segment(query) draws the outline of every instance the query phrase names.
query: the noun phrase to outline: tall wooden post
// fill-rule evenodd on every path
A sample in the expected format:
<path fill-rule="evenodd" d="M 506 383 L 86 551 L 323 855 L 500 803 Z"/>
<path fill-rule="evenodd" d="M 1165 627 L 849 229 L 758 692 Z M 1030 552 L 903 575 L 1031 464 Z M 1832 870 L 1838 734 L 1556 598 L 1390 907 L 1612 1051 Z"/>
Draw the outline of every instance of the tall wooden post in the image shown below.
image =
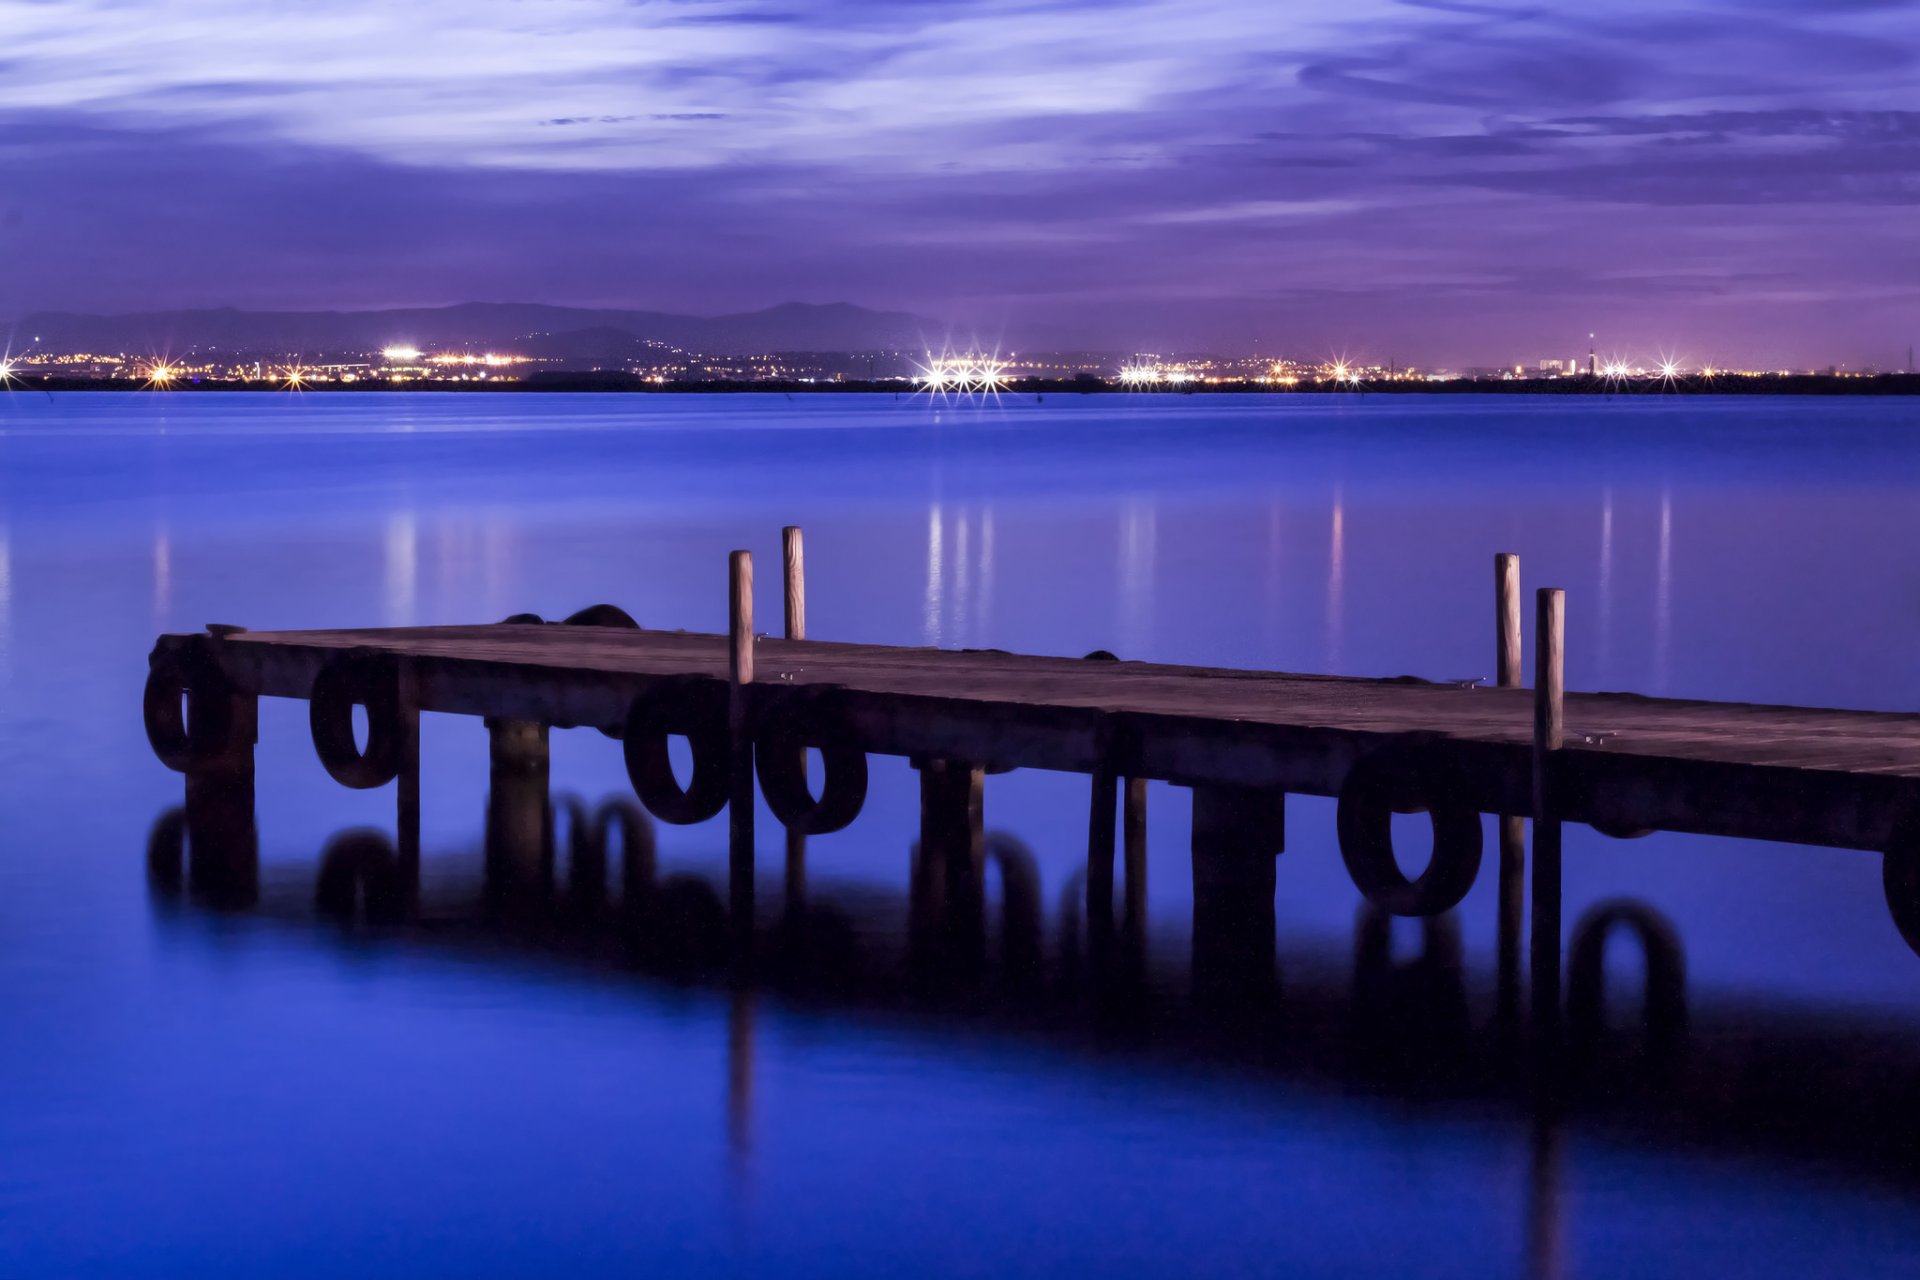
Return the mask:
<path fill-rule="evenodd" d="M 738 941 L 752 940 L 754 903 L 754 789 L 752 745 L 747 686 L 754 680 L 753 577 L 751 552 L 736 549 L 729 558 L 729 643 L 731 692 L 729 721 L 732 745 L 731 782 L 729 805 L 729 901 Z"/>
<path fill-rule="evenodd" d="M 1499 867 L 1497 921 L 1497 1020 L 1505 1028 L 1517 1026 L 1521 986 L 1521 939 L 1525 906 L 1525 843 L 1524 818 L 1503 814 L 1499 819 Z M 1502 552 L 1495 557 L 1496 613 L 1496 678 L 1500 689 L 1522 688 L 1521 584 L 1518 555 Z"/>
<path fill-rule="evenodd" d="M 1557 1044 L 1560 1012 L 1561 940 L 1561 824 L 1554 808 L 1554 757 L 1564 742 L 1564 643 L 1565 597 L 1561 589 L 1543 588 L 1537 594 L 1533 789 L 1533 861 L 1531 947 L 1532 1006 L 1537 1034 L 1546 1049 Z"/>
<path fill-rule="evenodd" d="M 785 593 L 785 638 L 789 640 L 805 640 L 805 603 L 804 564 L 802 530 L 796 526 L 788 526 L 783 529 L 783 550 Z"/>

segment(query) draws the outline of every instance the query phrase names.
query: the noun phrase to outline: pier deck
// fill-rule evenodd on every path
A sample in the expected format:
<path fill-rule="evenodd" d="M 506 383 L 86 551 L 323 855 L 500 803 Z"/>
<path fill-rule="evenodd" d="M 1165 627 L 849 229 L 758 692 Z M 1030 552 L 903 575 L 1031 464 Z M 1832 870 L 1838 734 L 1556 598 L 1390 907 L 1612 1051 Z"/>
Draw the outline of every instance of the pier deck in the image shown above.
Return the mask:
<path fill-rule="evenodd" d="M 1178 784 L 1336 796 L 1353 764 L 1379 746 L 1415 735 L 1444 745 L 1456 768 L 1462 799 L 1484 813 L 1530 814 L 1535 696 L 1528 690 L 1051 657 L 762 638 L 753 642 L 754 681 L 739 687 L 749 709 L 805 685 L 843 716 L 862 748 L 873 753 L 1164 780 Z M 1563 747 L 1555 755 L 1559 817 L 1612 830 L 1664 829 L 1883 851 L 1920 807 L 1920 715 L 1657 699 L 1633 695 L 1568 693 Z M 376 650 L 404 661 L 414 674 L 418 710 L 619 731 L 633 700 L 669 677 L 729 684 L 729 636 L 591 627 L 500 624 L 393 629 L 241 633 L 217 639 L 164 637 L 161 644 L 205 644 L 238 694 L 306 698 L 323 666 L 345 650 Z"/>

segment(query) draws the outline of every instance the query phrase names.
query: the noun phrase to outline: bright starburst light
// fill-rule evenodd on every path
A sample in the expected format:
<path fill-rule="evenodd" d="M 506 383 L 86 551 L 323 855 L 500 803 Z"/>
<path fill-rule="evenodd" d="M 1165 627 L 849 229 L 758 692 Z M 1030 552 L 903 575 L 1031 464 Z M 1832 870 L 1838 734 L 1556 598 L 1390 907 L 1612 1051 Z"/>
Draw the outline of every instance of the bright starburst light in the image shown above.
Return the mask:
<path fill-rule="evenodd" d="M 995 355 L 961 355 L 943 354 L 937 357 L 929 353 L 926 363 L 919 368 L 913 380 L 921 387 L 931 393 L 970 395 L 996 395 L 1006 388 L 1008 381 L 1004 363 Z"/>

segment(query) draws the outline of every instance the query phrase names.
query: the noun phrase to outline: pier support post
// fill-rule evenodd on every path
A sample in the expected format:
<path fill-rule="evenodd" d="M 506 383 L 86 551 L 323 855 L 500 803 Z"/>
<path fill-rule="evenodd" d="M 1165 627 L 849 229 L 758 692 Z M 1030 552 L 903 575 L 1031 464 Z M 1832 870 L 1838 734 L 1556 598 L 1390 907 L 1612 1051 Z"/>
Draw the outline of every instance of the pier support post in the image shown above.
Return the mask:
<path fill-rule="evenodd" d="M 1127 944 L 1135 959 L 1144 956 L 1147 906 L 1147 855 L 1146 836 L 1147 780 L 1143 778 L 1126 778 L 1122 790 L 1122 841 L 1124 853 L 1125 899 L 1123 927 Z"/>
<path fill-rule="evenodd" d="M 920 962 L 940 969 L 973 972 L 983 958 L 985 905 L 984 769 L 960 761 L 928 760 L 920 762 L 921 815 L 918 860 L 913 869 L 911 930 L 921 953 Z"/>
<path fill-rule="evenodd" d="M 1536 615 L 1536 660 L 1533 771 L 1533 857 L 1531 943 L 1532 1010 L 1539 1045 L 1550 1053 L 1558 1042 L 1561 999 L 1561 821 L 1555 811 L 1554 758 L 1564 741 L 1564 591 L 1545 587 L 1538 592 Z"/>
<path fill-rule="evenodd" d="M 1509 1029 L 1516 1026 L 1520 1010 L 1521 941 L 1525 907 L 1525 843 L 1524 818 L 1504 814 L 1498 818 L 1499 855 L 1497 923 L 1497 967 L 1496 1008 L 1498 1024 Z M 1496 683 L 1501 690 L 1522 688 L 1523 659 L 1520 568 L 1518 555 L 1502 552 L 1495 557 L 1496 613 Z"/>
<path fill-rule="evenodd" d="M 500 889 L 542 886 L 550 865 L 549 795 L 550 791 L 549 735 L 547 725 L 534 721 L 488 718 L 489 748 L 489 786 L 486 829 L 487 861 L 490 881 Z"/>
<path fill-rule="evenodd" d="M 420 852 L 420 703 L 418 674 L 413 661 L 403 659 L 398 664 L 398 735 L 396 793 L 397 853 L 403 865 L 417 864 Z"/>
<path fill-rule="evenodd" d="M 1192 862 L 1193 874 L 1193 977 L 1196 990 L 1258 994 L 1271 984 L 1275 938 L 1276 855 L 1284 849 L 1284 792 L 1211 785 L 1193 788 Z"/>
<path fill-rule="evenodd" d="M 806 631 L 803 536 L 800 526 L 786 526 L 782 531 L 784 582 L 784 638 L 790 641 L 804 640 Z M 788 827 L 785 833 L 785 898 L 788 912 L 797 913 L 804 910 L 807 842 L 805 834 Z M 806 751 L 801 749 L 801 775 L 805 775 Z"/>
<path fill-rule="evenodd" d="M 737 549 L 729 556 L 729 640 L 731 693 L 729 715 L 731 763 L 729 802 L 729 905 L 738 941 L 751 941 L 754 923 L 754 800 L 753 748 L 746 687 L 754 680 L 753 570 L 751 552 Z"/>
<path fill-rule="evenodd" d="M 217 906 L 251 906 L 258 893 L 258 841 L 255 808 L 255 773 L 254 750 L 257 739 L 258 697 L 230 695 L 231 730 L 225 748 L 217 754 L 188 764 L 184 780 L 184 816 L 189 848 L 188 882 L 191 892 Z"/>

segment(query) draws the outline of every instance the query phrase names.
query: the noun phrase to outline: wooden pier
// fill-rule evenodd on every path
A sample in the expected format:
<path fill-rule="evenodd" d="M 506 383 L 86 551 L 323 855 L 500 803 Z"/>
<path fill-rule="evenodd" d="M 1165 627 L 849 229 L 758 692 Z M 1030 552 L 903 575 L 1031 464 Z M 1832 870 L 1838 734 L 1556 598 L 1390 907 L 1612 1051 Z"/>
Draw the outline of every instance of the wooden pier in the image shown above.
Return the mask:
<path fill-rule="evenodd" d="M 618 609 L 600 605 L 558 625 L 527 617 L 477 626 L 255 633 L 229 627 L 160 639 L 152 653 L 145 717 L 157 755 L 187 776 L 188 824 L 229 830 L 250 828 L 257 698 L 307 699 L 321 762 L 346 786 L 398 784 L 401 843 L 417 838 L 418 716 L 424 712 L 481 717 L 492 732 L 495 782 L 534 775 L 544 797 L 548 727 L 592 727 L 620 740 L 637 794 L 657 819 L 685 824 L 729 813 L 737 895 L 751 905 L 754 782 L 794 838 L 840 829 L 860 812 L 870 753 L 908 757 L 922 770 L 923 844 L 977 834 L 984 775 L 1020 767 L 1090 775 L 1089 906 L 1112 893 L 1115 797 L 1136 828 L 1147 778 L 1193 788 L 1196 908 L 1270 914 L 1287 794 L 1337 797 L 1341 853 L 1360 891 L 1390 913 L 1428 916 L 1454 907 L 1475 882 L 1482 858 L 1483 814 L 1499 814 L 1502 929 L 1520 910 L 1519 878 L 1532 860 L 1536 999 L 1558 991 L 1559 826 L 1576 821 L 1616 836 L 1668 830 L 1874 851 L 1884 857 L 1887 900 L 1905 938 L 1920 950 L 1920 716 L 1562 692 L 1563 595 L 1539 592 L 1533 690 L 1521 689 L 1519 565 L 1506 555 L 1495 566 L 1495 687 L 1208 668 L 1115 660 L 838 643 L 807 638 L 800 536 L 785 536 L 785 639 L 754 633 L 751 559 L 733 553 L 727 634 L 643 630 Z M 1435 845 L 1427 870 L 1410 880 L 1396 864 L 1389 827 L 1394 812 L 1429 813 Z M 667 759 L 670 734 L 692 743 L 693 777 L 681 783 Z M 824 782 L 808 785 L 806 750 L 823 757 Z M 1521 818 L 1533 818 L 1532 859 L 1519 846 Z M 369 730 L 363 745 L 352 728 L 354 707 L 365 707 Z"/>

